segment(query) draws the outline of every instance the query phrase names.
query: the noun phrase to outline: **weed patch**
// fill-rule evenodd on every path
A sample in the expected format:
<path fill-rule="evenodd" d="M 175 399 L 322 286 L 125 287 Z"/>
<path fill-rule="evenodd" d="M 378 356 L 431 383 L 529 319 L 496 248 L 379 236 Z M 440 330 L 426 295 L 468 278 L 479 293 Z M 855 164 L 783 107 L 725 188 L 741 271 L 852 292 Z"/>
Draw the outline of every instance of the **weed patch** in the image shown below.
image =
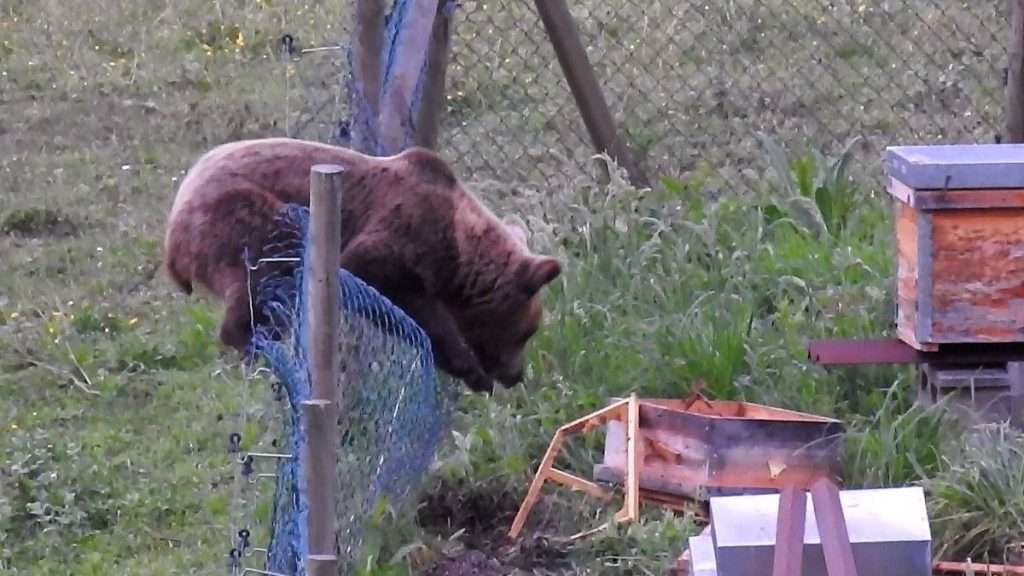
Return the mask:
<path fill-rule="evenodd" d="M 78 234 L 82 226 L 68 215 L 58 210 L 49 208 L 26 208 L 12 211 L 0 218 L 0 232 L 8 235 L 29 238 L 66 237 Z"/>

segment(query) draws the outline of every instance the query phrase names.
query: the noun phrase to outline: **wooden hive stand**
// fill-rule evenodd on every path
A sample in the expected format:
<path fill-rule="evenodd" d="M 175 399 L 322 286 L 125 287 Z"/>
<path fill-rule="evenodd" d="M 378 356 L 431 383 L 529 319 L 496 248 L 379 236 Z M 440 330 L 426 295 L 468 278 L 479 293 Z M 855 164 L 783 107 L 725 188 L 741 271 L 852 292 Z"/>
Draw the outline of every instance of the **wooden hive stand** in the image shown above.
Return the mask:
<path fill-rule="evenodd" d="M 1024 144 L 962 145 L 898 146 L 887 149 L 888 193 L 893 197 L 897 246 L 896 311 L 897 338 L 918 351 L 938 352 L 950 346 L 1024 345 Z M 926 404 L 948 395 L 974 420 L 1006 420 L 1024 426 L 1024 385 L 1018 363 L 1005 361 L 969 365 L 921 364 L 918 398 Z"/>

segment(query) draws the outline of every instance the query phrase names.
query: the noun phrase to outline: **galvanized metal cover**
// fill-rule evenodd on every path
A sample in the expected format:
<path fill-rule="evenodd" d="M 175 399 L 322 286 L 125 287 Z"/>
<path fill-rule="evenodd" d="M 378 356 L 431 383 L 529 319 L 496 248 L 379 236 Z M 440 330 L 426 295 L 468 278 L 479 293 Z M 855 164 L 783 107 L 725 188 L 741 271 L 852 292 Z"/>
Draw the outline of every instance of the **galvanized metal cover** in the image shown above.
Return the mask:
<path fill-rule="evenodd" d="M 893 146 L 886 149 L 885 163 L 888 175 L 913 188 L 925 190 L 960 189 L 1024 188 L 1024 144 L 968 144 L 964 145 L 941 145 Z"/>
<path fill-rule="evenodd" d="M 711 535 L 703 533 L 699 535 L 688 538 L 689 545 L 690 557 L 689 576 L 718 576 L 714 545 Z"/>
<path fill-rule="evenodd" d="M 840 491 L 840 499 L 859 575 L 866 576 L 874 574 L 899 574 L 903 576 L 928 576 L 931 572 L 931 536 L 923 490 L 919 487 Z M 775 494 L 714 498 L 710 499 L 712 534 L 715 542 L 717 571 L 720 576 L 753 576 L 770 574 L 775 543 L 779 496 Z M 825 564 L 811 498 L 807 493 L 805 524 L 804 574 L 826 576 Z"/>

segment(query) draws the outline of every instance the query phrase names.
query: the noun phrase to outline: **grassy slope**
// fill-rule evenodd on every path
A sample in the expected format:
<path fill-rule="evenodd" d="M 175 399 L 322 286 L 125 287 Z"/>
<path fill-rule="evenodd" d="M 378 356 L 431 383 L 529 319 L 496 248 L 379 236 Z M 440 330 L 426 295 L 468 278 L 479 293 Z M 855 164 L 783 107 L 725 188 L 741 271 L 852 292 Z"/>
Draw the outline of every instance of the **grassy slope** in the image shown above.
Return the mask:
<path fill-rule="evenodd" d="M 95 0 L 64 7 L 54 0 L 8 1 L 0 5 L 0 211 L 4 232 L 0 237 L 0 428 L 0 572 L 20 574 L 186 574 L 219 569 L 237 519 L 253 509 L 239 506 L 224 442 L 229 432 L 242 429 L 247 441 L 270 439 L 263 415 L 267 383 L 249 381 L 214 342 L 217 307 L 176 294 L 156 271 L 163 222 L 177 179 L 200 151 L 225 140 L 282 132 L 299 117 L 286 91 L 284 66 L 272 58 L 280 30 L 314 30 L 309 45 L 330 37 L 325 23 L 342 19 L 321 9 L 261 2 L 248 5 Z M 488 400 L 468 397 L 457 434 L 428 483 L 421 531 L 404 518 L 386 529 L 385 554 L 416 540 L 435 550 L 461 526 L 468 531 L 458 538 L 512 562 L 525 562 L 542 552 L 496 548 L 494 533 L 505 530 L 536 460 L 556 425 L 600 406 L 614 393 L 682 394 L 699 378 L 718 396 L 736 396 L 845 417 L 853 428 L 850 479 L 854 485 L 892 484 L 939 474 L 934 505 L 970 528 L 978 494 L 1020 494 L 1019 453 L 1006 449 L 998 478 L 976 478 L 979 463 L 943 465 L 931 441 L 950 436 L 930 415 L 906 414 L 907 372 L 871 368 L 827 375 L 804 364 L 802 343 L 810 336 L 878 334 L 890 318 L 890 231 L 881 199 L 860 189 L 853 211 L 823 219 L 834 235 L 815 236 L 817 210 L 800 201 L 764 197 L 758 211 L 749 198 L 704 199 L 698 182 L 659 188 L 659 194 L 640 197 L 621 184 L 599 190 L 584 179 L 544 193 L 498 185 L 480 189 L 489 200 L 526 218 L 538 247 L 560 252 L 570 261 L 569 271 L 551 294 L 551 323 L 533 345 L 530 384 Z M 631 566 L 651 568 L 680 549 L 690 521 L 651 512 L 645 524 L 602 534 L 544 563 L 572 571 L 615 572 Z M 546 529 L 565 533 L 596 522 L 595 507 L 576 497 L 553 491 L 538 515 Z M 1013 513 L 1022 504 L 1009 495 L 1003 518 L 985 526 L 982 541 L 1006 542 L 1016 529 Z M 572 445 L 564 466 L 588 475 L 595 439 Z"/>

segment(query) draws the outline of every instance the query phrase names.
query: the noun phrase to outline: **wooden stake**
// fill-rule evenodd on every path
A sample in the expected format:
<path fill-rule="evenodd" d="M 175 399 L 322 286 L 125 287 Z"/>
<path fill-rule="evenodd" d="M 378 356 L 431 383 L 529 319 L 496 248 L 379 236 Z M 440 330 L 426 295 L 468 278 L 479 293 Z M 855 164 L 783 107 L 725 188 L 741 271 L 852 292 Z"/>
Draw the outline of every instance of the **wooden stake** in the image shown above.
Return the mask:
<path fill-rule="evenodd" d="M 613 119 L 584 47 L 579 37 L 576 26 L 565 0 L 535 0 L 535 4 L 581 115 L 597 152 L 605 152 L 626 170 L 632 183 L 637 186 L 645 187 L 649 185 L 647 179 L 625 144 L 617 135 Z"/>
<path fill-rule="evenodd" d="M 381 109 L 378 117 L 379 135 L 379 155 L 386 156 L 399 153 L 415 141 L 412 124 L 413 120 L 409 115 L 413 100 L 417 81 L 428 50 L 433 29 L 433 24 L 437 10 L 437 0 L 408 0 L 410 4 L 400 39 L 392 57 L 391 75 L 384 85 L 380 103 Z"/>
<path fill-rule="evenodd" d="M 357 40 L 353 46 L 353 61 L 357 67 L 364 92 L 364 97 L 374 117 L 380 114 L 380 97 L 382 77 L 382 58 L 384 35 L 384 20 L 385 8 L 383 0 L 356 0 L 356 28 L 354 36 Z"/>
<path fill-rule="evenodd" d="M 806 503 L 806 494 L 805 490 L 794 485 L 789 485 L 780 494 L 772 572 L 773 576 L 800 576 L 802 572 L 802 565 L 805 529 Z"/>
<path fill-rule="evenodd" d="M 1019 143 L 1024 142 L 1024 0 L 1010 0 L 1010 34 L 1008 50 L 1008 63 L 1006 93 L 1006 121 L 1004 141 L 1008 143 Z"/>
<path fill-rule="evenodd" d="M 416 123 L 416 145 L 436 150 L 440 126 L 446 110 L 446 100 L 445 96 L 446 78 L 452 23 L 453 19 L 443 14 L 448 0 L 439 0 L 433 25 L 433 29 L 428 50 L 425 81 L 418 117 Z"/>
<path fill-rule="evenodd" d="M 337 465 L 338 376 L 338 342 L 340 315 L 340 288 L 337 278 L 341 249 L 341 197 L 344 172 L 342 166 L 314 165 L 311 170 L 310 195 L 310 265 L 308 283 L 308 308 L 311 373 L 310 399 L 303 403 L 307 427 L 307 441 L 305 445 L 305 486 L 309 507 L 307 521 L 308 528 L 307 573 L 311 576 L 337 576 L 336 492 L 338 487 Z"/>
<path fill-rule="evenodd" d="M 384 0 L 355 0 L 355 28 L 352 33 L 352 69 L 353 83 L 351 97 L 352 113 L 350 131 L 350 144 L 355 150 L 374 155 L 379 148 L 380 130 L 379 126 L 383 72 L 384 17 L 385 11 Z"/>

